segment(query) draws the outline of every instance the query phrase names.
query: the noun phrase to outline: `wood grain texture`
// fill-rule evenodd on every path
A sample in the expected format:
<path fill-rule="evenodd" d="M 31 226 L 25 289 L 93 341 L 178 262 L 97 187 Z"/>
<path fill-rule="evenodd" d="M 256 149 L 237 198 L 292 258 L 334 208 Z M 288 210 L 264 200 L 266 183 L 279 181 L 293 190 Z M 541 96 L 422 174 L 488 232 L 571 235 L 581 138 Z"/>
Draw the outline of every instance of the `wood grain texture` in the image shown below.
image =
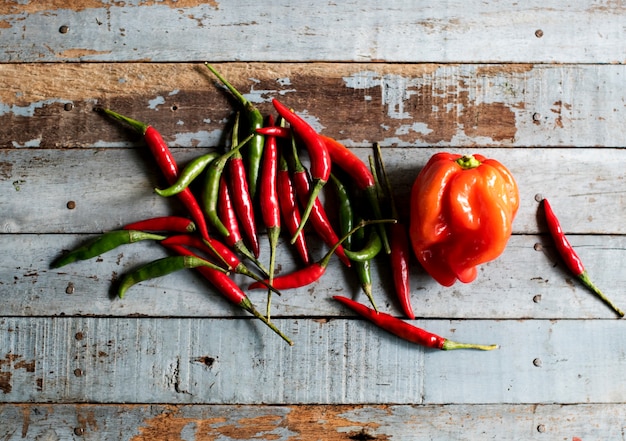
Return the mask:
<path fill-rule="evenodd" d="M 301 114 L 321 133 L 342 140 L 350 146 L 366 147 L 377 141 L 384 146 L 428 147 L 623 147 L 626 131 L 622 123 L 626 116 L 623 82 L 626 72 L 625 65 L 562 65 L 500 64 L 445 65 L 440 64 L 228 63 L 215 66 L 266 114 L 272 113 L 271 98 L 278 98 Z M 195 63 L 151 64 L 55 64 L 0 64 L 0 74 L 9 86 L 0 91 L 0 141 L 5 148 L 126 147 L 138 138 L 125 128 L 92 112 L 95 105 L 103 105 L 153 125 L 160 130 L 171 147 L 212 147 L 222 142 L 236 105 L 203 65 Z"/>
<path fill-rule="evenodd" d="M 154 188 L 165 185 L 143 143 L 138 141 L 133 148 L 103 149 L 8 149 L 0 151 L 0 209 L 0 230 L 7 233 L 100 233 L 144 218 L 171 213 L 186 214 L 175 198 L 166 199 L 154 193 Z M 542 196 L 549 198 L 567 233 L 584 234 L 625 234 L 626 226 L 622 221 L 624 216 L 623 163 L 626 158 L 626 149 L 508 149 L 452 148 L 445 151 L 464 154 L 478 153 L 498 160 L 508 168 L 515 177 L 520 190 L 520 208 L 513 225 L 515 234 L 534 234 L 546 232 L 537 198 Z M 410 188 L 419 172 L 433 154 L 441 150 L 434 148 L 398 148 L 384 148 L 383 155 L 397 199 L 402 218 L 407 219 L 409 212 Z M 181 167 L 210 149 L 176 149 L 172 151 Z M 356 155 L 366 164 L 373 148 L 353 148 Z M 192 186 L 197 195 L 201 195 L 202 184 L 201 179 Z M 326 187 L 326 201 L 332 201 L 332 190 Z M 75 203 L 73 210 L 66 207 L 69 200 Z M 571 210 L 574 205 L 580 209 Z"/>
<path fill-rule="evenodd" d="M 159 2 L 132 1 L 117 3 L 99 0 L 65 2 L 55 1 L 7 3 L 0 7 L 0 37 L 4 43 L 0 52 L 0 62 L 129 61 L 250 61 L 447 62 L 540 62 L 611 63 L 624 61 L 623 3 L 598 0 L 563 3 L 557 0 L 495 3 L 457 0 L 447 2 L 443 8 L 439 2 L 398 0 L 382 3 L 376 1 L 306 2 L 275 1 L 270 4 L 244 0 L 233 2 L 169 1 Z"/>
<path fill-rule="evenodd" d="M 542 440 L 546 438 L 570 440 L 600 439 L 619 439 L 624 430 L 625 406 L 608 404 L 548 405 L 358 405 L 323 406 L 313 405 L 265 406 L 189 405 L 114 405 L 74 404 L 53 406 L 46 404 L 0 404 L 0 413 L 4 423 L 0 430 L 0 436 L 7 441 L 48 438 L 71 439 L 76 436 L 88 440 L 115 439 L 121 441 L 215 441 L 227 439 L 247 440 L 264 439 L 280 441 L 311 440 L 329 441 L 368 440 L 375 441 L 429 439 L 435 441 L 489 439 Z"/>
<path fill-rule="evenodd" d="M 424 349 L 382 332 L 366 321 L 354 319 L 335 320 L 306 318 L 274 320 L 275 324 L 294 339 L 295 345 L 291 348 L 256 320 L 172 318 L 167 320 L 150 318 L 59 318 L 7 317 L 0 321 L 2 340 L 0 398 L 1 402 L 112 403 L 284 404 L 441 404 L 622 403 L 626 389 L 626 347 L 623 341 L 624 321 L 611 320 L 417 320 L 415 324 L 455 340 L 500 345 L 500 349 L 488 352 L 464 350 L 452 352 Z"/>
<path fill-rule="evenodd" d="M 0 288 L 3 292 L 2 313 L 11 316 L 144 316 L 168 318 L 173 317 L 240 317 L 249 315 L 226 301 L 203 279 L 192 271 L 184 271 L 141 283 L 131 288 L 123 300 L 116 298 L 117 283 L 122 275 L 150 261 L 168 255 L 161 247 L 151 242 L 127 245 L 93 259 L 53 270 L 48 266 L 61 252 L 85 241 L 87 236 L 61 235 L 21 235 L 0 235 L 0 248 L 21 251 L 6 255 L 0 263 Z M 450 288 L 444 288 L 433 281 L 414 261 L 411 265 L 411 298 L 417 316 L 433 318 L 518 319 L 613 319 L 615 314 L 569 274 L 560 262 L 551 243 L 544 237 L 515 235 L 500 258 L 481 267 L 477 281 L 467 285 L 458 283 Z M 330 300 L 332 295 L 342 295 L 355 298 L 366 303 L 354 273 L 335 260 L 318 282 L 306 287 L 284 291 L 280 297 L 274 295 L 272 313 L 276 317 L 339 317 L 344 310 Z M 626 296 L 621 288 L 626 282 L 626 276 L 621 269 L 626 254 L 626 241 L 623 236 L 572 236 L 572 242 L 585 262 L 592 279 L 619 305 L 626 308 Z M 378 306 L 383 310 L 397 315 L 401 314 L 388 272 L 388 258 L 381 256 L 373 262 L 373 292 Z M 279 245 L 277 264 L 278 274 L 286 274 L 300 267 L 292 254 L 286 251 L 288 244 L 283 240 Z M 247 292 L 259 308 L 264 309 L 266 293 L 261 290 Z M 249 277 L 232 276 L 244 290 L 251 283 Z M 314 241 L 311 254 L 321 256 L 326 249 Z M 267 262 L 270 250 L 263 239 L 262 261 Z"/>
<path fill-rule="evenodd" d="M 0 3 L 0 250 L 0 439 L 241 440 L 558 440 L 624 439 L 626 385 L 624 323 L 564 270 L 546 233 L 537 199 L 548 196 L 594 281 L 620 306 L 625 307 L 624 161 L 626 132 L 624 5 L 621 0 L 515 2 L 447 1 L 274 2 L 173 0 L 20 1 Z M 266 114 L 272 111 L 270 99 L 278 97 L 324 134 L 344 141 L 365 162 L 374 142 L 380 142 L 403 215 L 407 214 L 410 183 L 434 151 L 478 152 L 500 160 L 511 169 L 520 186 L 521 206 L 507 250 L 498 260 L 482 266 L 476 282 L 443 289 L 413 263 L 411 281 L 416 324 L 455 340 L 501 344 L 497 352 L 435 351 L 412 346 L 362 321 L 329 298 L 336 293 L 364 300 L 352 273 L 335 261 L 319 283 L 273 297 L 272 320 L 296 342 L 291 348 L 250 315 L 225 301 L 196 274 L 186 271 L 136 285 L 123 300 L 115 298 L 116 281 L 126 272 L 167 253 L 152 241 L 126 246 L 88 261 L 51 271 L 50 261 L 96 234 L 144 217 L 183 212 L 177 202 L 156 197 L 152 189 L 163 183 L 138 136 L 92 110 L 103 105 L 152 124 L 162 132 L 180 164 L 224 144 L 236 105 L 201 63 L 209 60 Z M 401 314 L 391 290 L 387 259 L 379 258 L 374 265 L 374 294 L 382 310 Z M 281 275 L 297 267 L 294 254 L 280 253 L 277 270 Z M 263 310 L 266 293 L 250 292 L 251 299 Z M 308 232 L 316 257 L 327 250 Z M 268 256 L 267 241 L 262 240 L 262 259 Z M 243 287 L 249 280 L 234 276 Z"/>

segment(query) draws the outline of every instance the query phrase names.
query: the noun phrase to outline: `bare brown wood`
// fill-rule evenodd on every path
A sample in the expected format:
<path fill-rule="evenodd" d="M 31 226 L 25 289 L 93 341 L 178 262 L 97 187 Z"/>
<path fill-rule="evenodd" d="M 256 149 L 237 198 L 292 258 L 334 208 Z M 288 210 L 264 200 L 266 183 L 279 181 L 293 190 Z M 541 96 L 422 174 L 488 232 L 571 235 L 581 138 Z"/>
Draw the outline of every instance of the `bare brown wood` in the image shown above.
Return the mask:
<path fill-rule="evenodd" d="M 498 439 L 541 440 L 547 437 L 575 441 L 589 439 L 619 439 L 626 416 L 623 405 L 601 405 L 583 404 L 567 406 L 553 405 L 454 405 L 432 406 L 362 405 L 221 406 L 185 405 L 108 405 L 86 404 L 66 405 L 34 404 L 0 405 L 0 413 L 4 418 L 0 433 L 6 440 L 54 438 L 69 439 L 80 436 L 86 439 L 116 439 L 122 441 L 179 441 L 192 439 L 196 441 L 216 441 L 221 439 L 311 440 L 346 441 L 350 440 L 375 441 L 405 439 L 429 439 L 438 441 L 483 439 L 490 436 Z"/>
<path fill-rule="evenodd" d="M 215 66 L 265 114 L 273 113 L 270 99 L 277 98 L 304 116 L 323 134 L 343 140 L 349 145 L 368 146 L 377 141 L 384 146 L 486 146 L 490 147 L 565 146 L 621 146 L 626 135 L 622 121 L 626 116 L 620 79 L 626 74 L 626 66 L 546 65 L 446 65 L 430 64 L 228 63 Z M 106 106 L 157 127 L 171 146 L 210 146 L 219 143 L 228 128 L 229 119 L 238 107 L 231 96 L 202 64 L 10 64 L 0 65 L 0 74 L 12 87 L 0 91 L 0 137 L 4 147 L 23 147 L 58 148 L 126 145 L 137 138 L 122 126 L 93 113 L 94 106 Z M 551 86 L 556 80 L 563 84 L 559 89 Z"/>

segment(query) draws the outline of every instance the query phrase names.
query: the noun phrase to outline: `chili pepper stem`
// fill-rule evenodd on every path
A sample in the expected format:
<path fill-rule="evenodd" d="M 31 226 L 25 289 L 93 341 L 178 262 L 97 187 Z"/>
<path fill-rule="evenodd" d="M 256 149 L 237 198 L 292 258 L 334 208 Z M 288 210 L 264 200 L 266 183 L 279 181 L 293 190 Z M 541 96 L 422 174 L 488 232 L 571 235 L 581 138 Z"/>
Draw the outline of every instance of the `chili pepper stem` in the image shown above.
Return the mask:
<path fill-rule="evenodd" d="M 338 247 L 349 237 L 357 231 L 362 228 L 366 226 L 371 224 L 390 223 L 395 223 L 398 221 L 395 219 L 376 219 L 374 220 L 367 220 L 362 221 L 343 236 L 336 242 L 322 258 L 318 261 L 318 265 L 324 268 L 328 266 L 330 260 Z"/>
<path fill-rule="evenodd" d="M 624 312 L 618 307 L 606 296 L 603 293 L 591 280 L 588 275 L 586 270 L 578 276 L 578 277 L 582 284 L 589 289 L 594 293 L 604 302 L 620 317 L 624 317 Z"/>
<path fill-rule="evenodd" d="M 270 320 L 271 305 L 272 289 L 273 280 L 274 278 L 276 251 L 278 243 L 278 239 L 280 234 L 280 227 L 270 227 L 267 232 L 268 236 L 270 245 L 270 258 L 268 280 L 268 286 L 267 303 L 266 312 L 267 320 Z"/>
<path fill-rule="evenodd" d="M 291 244 L 294 244 L 298 236 L 304 227 L 307 220 L 311 213 L 314 203 L 320 192 L 326 183 L 326 181 L 319 179 L 314 179 L 306 206 L 301 216 L 301 220 L 297 230 L 293 235 L 290 241 Z"/>
<path fill-rule="evenodd" d="M 242 241 L 234 243 L 234 248 L 253 263 L 254 263 L 263 274 L 265 276 L 269 276 L 269 272 L 264 266 L 254 255 Z"/>
<path fill-rule="evenodd" d="M 97 110 L 106 114 L 117 120 L 124 122 L 132 128 L 138 133 L 144 135 L 149 126 L 149 125 L 118 113 L 106 108 L 98 108 Z"/>
<path fill-rule="evenodd" d="M 241 301 L 240 306 L 249 312 L 264 323 L 284 340 L 291 346 L 293 346 L 293 341 L 284 334 L 272 323 L 256 309 L 249 299 L 247 297 Z"/>
<path fill-rule="evenodd" d="M 443 344 L 440 350 L 450 350 L 467 349 L 471 349 L 487 351 L 498 349 L 500 345 L 494 344 L 490 345 L 486 345 L 466 343 L 461 343 L 445 339 Z"/>

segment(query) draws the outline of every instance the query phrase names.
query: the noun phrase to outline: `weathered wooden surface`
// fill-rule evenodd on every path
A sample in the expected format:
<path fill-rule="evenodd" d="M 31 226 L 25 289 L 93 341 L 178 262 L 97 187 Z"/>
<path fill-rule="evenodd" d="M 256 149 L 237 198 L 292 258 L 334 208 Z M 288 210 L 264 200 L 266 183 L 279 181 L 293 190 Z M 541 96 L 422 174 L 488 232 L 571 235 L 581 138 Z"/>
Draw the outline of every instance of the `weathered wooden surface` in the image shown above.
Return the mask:
<path fill-rule="evenodd" d="M 293 2 L 281 0 L 270 3 L 245 0 L 233 2 L 205 2 L 200 0 L 128 1 L 120 4 L 101 0 L 77 1 L 54 1 L 6 2 L 0 6 L 0 36 L 4 42 L 0 57 L 1 62 L 119 61 L 142 60 L 155 62 L 200 60 L 231 61 L 336 61 L 365 62 L 391 61 L 496 62 L 595 62 L 599 59 L 609 62 L 623 62 L 625 50 L 623 35 L 624 2 L 600 0 L 567 2 L 532 0 L 520 2 L 447 1 L 444 6 L 439 2 L 401 0 L 382 3 L 376 0 L 331 2 Z"/>
<path fill-rule="evenodd" d="M 149 441 L 157 439 L 177 440 L 268 439 L 280 441 L 303 440 L 402 440 L 427 439 L 435 441 L 490 439 L 542 440 L 547 438 L 569 440 L 596 440 L 600 431 L 605 439 L 621 439 L 626 418 L 625 407 L 621 405 L 479 405 L 475 406 L 455 405 L 431 406 L 390 405 L 336 406 L 220 406 L 182 405 L 96 405 L 84 404 L 72 405 L 23 404 L 0 406 L 0 413 L 4 423 L 0 430 L 0 436 L 9 441 L 28 439 L 64 439 Z"/>
<path fill-rule="evenodd" d="M 623 122 L 626 117 L 624 82 L 626 66 L 598 64 L 583 65 L 483 64 L 461 65 L 435 64 L 356 64 L 228 63 L 215 66 L 264 112 L 271 112 L 270 99 L 278 97 L 302 114 L 323 134 L 342 140 L 350 146 L 368 147 L 375 141 L 382 145 L 456 147 L 622 147 L 626 134 Z M 222 141 L 225 124 L 236 106 L 202 63 L 176 64 L 30 64 L 0 64 L 0 75 L 9 86 L 0 91 L 0 141 L 4 147 L 26 148 L 109 147 L 128 145 L 138 138 L 129 135 L 128 131 L 92 112 L 95 105 L 103 105 L 126 112 L 157 127 L 172 147 L 216 146 Z"/>
<path fill-rule="evenodd" d="M 437 440 L 514 439 L 614 440 L 624 438 L 626 379 L 624 323 L 565 271 L 555 254 L 538 209 L 540 195 L 549 197 L 594 280 L 619 306 L 626 307 L 623 175 L 626 110 L 623 26 L 626 8 L 622 1 L 564 2 L 348 2 L 313 4 L 287 2 L 105 1 L 24 1 L 0 4 L 0 250 L 0 439 L 126 439 L 130 440 L 317 439 Z M 374 142 L 380 142 L 404 215 L 409 188 L 417 173 L 435 151 L 479 152 L 503 161 L 520 185 L 521 205 L 509 246 L 499 259 L 481 267 L 477 282 L 443 289 L 414 264 L 411 278 L 416 324 L 455 340 L 501 344 L 497 352 L 442 352 L 413 347 L 357 318 L 329 298 L 335 293 L 363 299 L 351 273 L 335 260 L 319 283 L 273 297 L 273 321 L 296 342 L 291 348 L 255 319 L 224 300 L 191 270 L 137 285 L 121 300 L 114 297 L 115 283 L 124 272 L 167 253 L 156 243 L 136 244 L 53 271 L 48 264 L 62 252 L 99 233 L 148 216 L 182 212 L 178 203 L 155 196 L 152 189 L 163 182 L 138 136 L 92 110 L 101 104 L 157 126 L 181 164 L 210 149 L 222 147 L 236 105 L 201 63 L 210 60 L 265 113 L 271 111 L 270 98 L 278 97 L 303 115 L 321 133 L 343 140 L 365 161 Z M 374 293 L 382 310 L 399 314 L 384 258 L 375 264 Z M 284 274 L 297 266 L 292 254 L 280 253 L 277 270 Z M 264 307 L 265 292 L 250 292 L 256 306 Z M 316 257 L 326 251 L 309 233 Z"/>

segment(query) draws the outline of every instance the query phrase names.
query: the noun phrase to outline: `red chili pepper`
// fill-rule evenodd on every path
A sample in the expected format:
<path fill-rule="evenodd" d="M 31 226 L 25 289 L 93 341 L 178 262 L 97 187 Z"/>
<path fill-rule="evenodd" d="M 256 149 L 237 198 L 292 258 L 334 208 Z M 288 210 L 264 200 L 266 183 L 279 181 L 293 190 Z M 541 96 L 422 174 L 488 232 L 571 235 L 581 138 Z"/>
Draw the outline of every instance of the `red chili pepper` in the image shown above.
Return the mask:
<path fill-rule="evenodd" d="M 562 258 L 567 267 L 574 275 L 578 277 L 582 284 L 594 293 L 621 317 L 624 317 L 624 312 L 619 308 L 607 297 L 595 285 L 590 279 L 581 259 L 571 245 L 561 227 L 560 223 L 547 199 L 543 199 L 543 204 L 547 226 L 554 241 L 558 252 Z"/>
<path fill-rule="evenodd" d="M 303 262 L 308 265 L 310 262 L 310 258 L 305 236 L 304 231 L 296 232 L 301 221 L 301 215 L 299 209 L 294 187 L 290 176 L 287 162 L 282 154 L 279 159 L 279 168 L 277 174 L 277 189 L 279 201 L 279 206 L 287 229 L 291 235 L 296 235 L 296 240 L 294 244 Z"/>
<path fill-rule="evenodd" d="M 272 102 L 279 115 L 285 119 L 290 124 L 294 131 L 302 140 L 309 154 L 310 162 L 310 172 L 312 180 L 312 185 L 309 194 L 308 199 L 302 214 L 302 220 L 297 232 L 301 231 L 310 215 L 317 196 L 330 177 L 331 169 L 331 160 L 325 143 L 317 132 L 303 119 L 290 109 L 274 98 Z M 295 243 L 295 236 L 291 239 L 291 243 Z"/>
<path fill-rule="evenodd" d="M 332 247 L 339 239 L 328 217 L 323 205 L 320 200 L 316 197 L 312 206 L 310 219 L 312 227 L 321 238 L 327 246 Z M 297 151 L 297 147 L 294 139 L 292 137 L 293 170 L 292 175 L 292 181 L 297 195 L 302 204 L 306 203 L 310 188 L 310 181 L 306 169 L 300 160 Z M 344 247 L 341 245 L 336 248 L 336 252 L 341 261 L 347 266 L 351 267 L 351 262 L 345 254 Z"/>
<path fill-rule="evenodd" d="M 248 241 L 255 258 L 259 257 L 260 250 L 256 225 L 253 202 L 250 194 L 246 170 L 241 152 L 236 152 L 230 159 L 228 165 L 228 175 L 235 213 L 242 222 L 242 229 Z M 231 145 L 236 146 L 238 142 L 239 112 L 235 119 L 235 124 L 233 128 Z"/>
<path fill-rule="evenodd" d="M 235 249 L 254 263 L 265 273 L 267 272 L 249 249 L 245 245 L 239 228 L 239 224 L 232 201 L 229 188 L 224 177 L 221 177 L 218 198 L 218 214 L 224 225 L 229 232 L 229 235 L 224 237 L 226 244 Z"/>
<path fill-rule="evenodd" d="M 277 246 L 281 228 L 281 220 L 279 204 L 276 184 L 277 180 L 278 145 L 275 137 L 267 136 L 265 142 L 261 166 L 259 189 L 260 206 L 263 220 L 266 227 L 270 246 L 270 259 L 268 285 L 273 286 L 274 272 Z M 271 296 L 268 292 L 267 311 L 266 315 L 270 317 L 270 310 Z M 268 125 L 273 127 L 274 123 L 273 117 L 270 115 L 268 119 Z"/>
<path fill-rule="evenodd" d="M 228 266 L 228 270 L 247 276 L 257 281 L 262 281 L 263 279 L 248 269 L 233 251 L 227 246 L 221 242 L 213 238 L 209 238 L 209 240 L 204 240 L 194 235 L 178 235 L 171 236 L 160 242 L 165 246 L 172 246 L 176 245 L 183 246 L 188 246 L 204 252 L 222 261 Z M 277 289 L 272 291 L 279 293 Z"/>
<path fill-rule="evenodd" d="M 381 328 L 407 341 L 430 348 L 444 350 L 467 349 L 490 350 L 497 349 L 499 345 L 486 345 L 463 343 L 458 343 L 410 324 L 398 318 L 386 313 L 377 311 L 353 300 L 342 296 L 332 296 L 337 300 L 361 316 L 369 320 Z"/>
<path fill-rule="evenodd" d="M 259 313 L 250 300 L 237 284 L 226 274 L 208 267 L 197 267 L 197 271 L 215 287 L 225 298 L 249 312 L 262 321 L 290 345 L 294 343 L 263 316 Z M 195 254 L 181 245 L 167 245 L 167 247 L 178 254 L 183 255 L 194 256 Z"/>
<path fill-rule="evenodd" d="M 388 198 L 391 210 L 391 217 L 398 220 L 398 222 L 389 226 L 390 230 L 390 259 L 391 271 L 397 298 L 405 315 L 411 319 L 415 318 L 410 298 L 410 276 L 409 265 L 410 253 L 409 238 L 406 224 L 400 221 L 400 218 L 395 201 L 394 195 L 389 178 L 387 174 L 379 144 L 375 142 L 375 153 L 376 161 L 381 170 L 384 183 L 384 188 Z"/>
<path fill-rule="evenodd" d="M 382 222 L 390 222 L 383 220 L 375 220 L 362 222 L 337 241 L 321 259 L 305 267 L 288 274 L 273 278 L 272 286 L 279 290 L 303 287 L 308 285 L 318 280 L 324 273 L 337 247 L 351 235 L 358 230 L 368 224 Z M 259 289 L 265 286 L 263 282 L 268 283 L 267 279 L 260 283 L 258 281 L 250 285 L 248 289 Z"/>
<path fill-rule="evenodd" d="M 129 230 L 154 231 L 164 232 L 165 231 L 169 232 L 188 233 L 194 232 L 196 229 L 195 223 L 191 220 L 187 218 L 178 216 L 162 216 L 142 220 L 125 225 L 122 229 Z"/>
<path fill-rule="evenodd" d="M 291 138 L 292 133 L 291 129 L 287 127 L 275 126 L 267 126 L 260 128 L 256 129 L 256 133 L 267 136 L 274 136 L 278 138 L 284 138 L 286 139 Z"/>
<path fill-rule="evenodd" d="M 159 168 L 170 185 L 174 184 L 178 176 L 178 168 L 175 160 L 169 148 L 158 131 L 151 126 L 136 120 L 127 117 L 108 109 L 100 109 L 106 114 L 114 118 L 127 124 L 137 132 L 143 135 L 144 139 L 152 154 Z M 203 238 L 209 238 L 209 233 L 203 211 L 190 189 L 188 188 L 177 194 L 178 197 L 189 212 Z"/>

